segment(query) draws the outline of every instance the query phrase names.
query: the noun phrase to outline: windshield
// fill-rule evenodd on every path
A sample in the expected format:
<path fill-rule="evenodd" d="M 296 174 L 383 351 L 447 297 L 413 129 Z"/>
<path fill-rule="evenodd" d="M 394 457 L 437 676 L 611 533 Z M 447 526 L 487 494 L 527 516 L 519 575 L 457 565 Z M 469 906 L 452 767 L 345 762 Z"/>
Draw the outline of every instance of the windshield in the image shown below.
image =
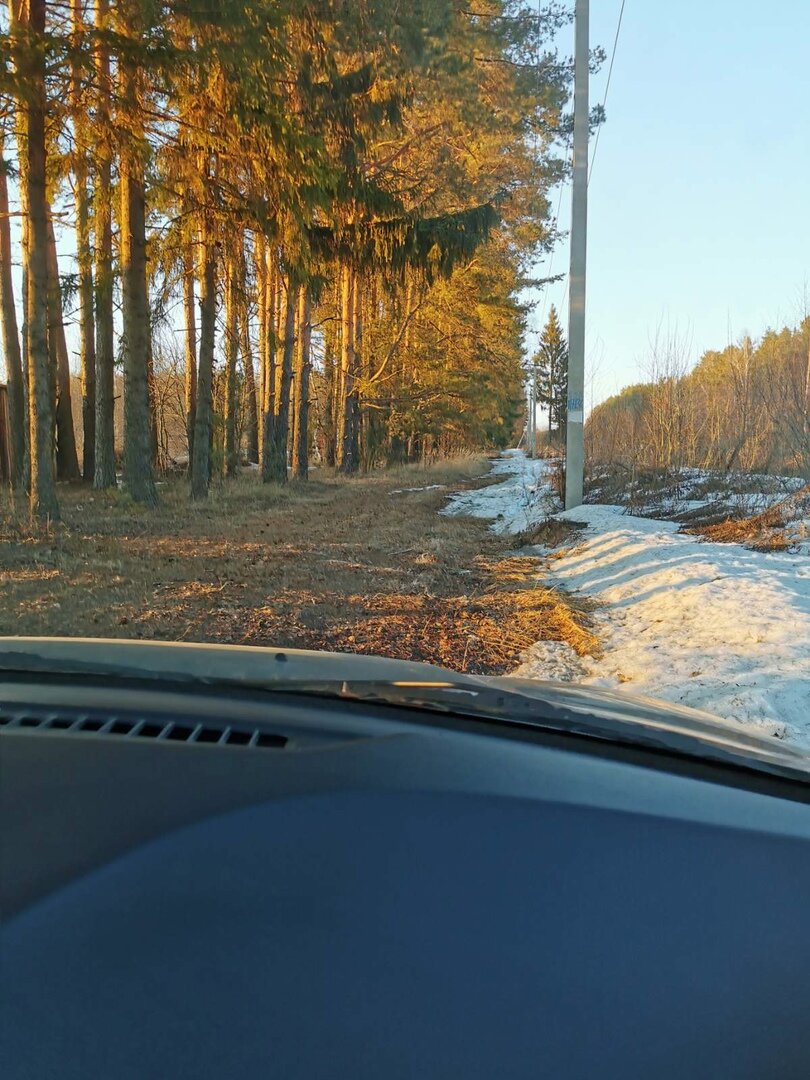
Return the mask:
<path fill-rule="evenodd" d="M 0 9 L 4 56 L 0 142 L 0 635 L 118 638 L 318 650 L 427 662 L 462 674 L 557 681 L 689 706 L 791 748 L 810 750 L 810 252 L 807 9 L 795 0 L 748 19 L 728 0 L 707 6 L 502 0 L 340 3 L 255 0 L 201 7 L 125 0 L 12 0 Z"/>

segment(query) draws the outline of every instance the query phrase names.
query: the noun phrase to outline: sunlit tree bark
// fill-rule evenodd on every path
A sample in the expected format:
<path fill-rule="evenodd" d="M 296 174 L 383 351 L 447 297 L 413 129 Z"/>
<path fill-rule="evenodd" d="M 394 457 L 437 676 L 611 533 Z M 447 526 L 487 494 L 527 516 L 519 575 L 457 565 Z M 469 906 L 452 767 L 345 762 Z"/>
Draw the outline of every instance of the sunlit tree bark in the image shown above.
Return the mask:
<path fill-rule="evenodd" d="M 24 488 L 25 474 L 25 399 L 23 385 L 23 368 L 12 275 L 12 257 L 7 176 L 3 154 L 4 147 L 2 126 L 0 129 L 0 325 L 2 332 L 7 382 L 11 462 L 11 481 L 14 488 L 20 490 Z"/>
<path fill-rule="evenodd" d="M 45 88 L 46 54 L 44 40 L 46 21 L 46 0 L 11 0 L 11 24 L 16 72 L 26 90 L 19 100 L 20 119 L 18 131 L 21 201 L 26 218 L 27 240 L 24 249 L 24 270 L 27 286 L 26 318 L 30 484 L 29 498 L 32 514 L 40 518 L 58 518 L 59 510 L 56 494 L 49 350 L 48 345 L 48 211 L 46 178 L 46 97 Z"/>

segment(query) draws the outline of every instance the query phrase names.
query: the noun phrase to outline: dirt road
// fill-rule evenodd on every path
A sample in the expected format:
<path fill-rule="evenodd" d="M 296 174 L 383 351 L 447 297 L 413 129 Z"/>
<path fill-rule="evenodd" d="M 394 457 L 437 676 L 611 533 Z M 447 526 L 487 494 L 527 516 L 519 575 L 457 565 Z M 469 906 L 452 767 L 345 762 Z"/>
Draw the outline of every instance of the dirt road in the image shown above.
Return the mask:
<path fill-rule="evenodd" d="M 21 508 L 17 514 L 4 493 L 0 507 L 0 633 L 113 637 L 218 642 L 355 651 L 428 661 L 467 671 L 497 673 L 513 669 L 525 648 L 538 639 L 570 641 L 585 651 L 595 645 L 584 608 L 573 609 L 564 596 L 536 582 L 536 561 L 514 556 L 515 538 L 495 536 L 483 522 L 437 514 L 450 490 L 487 484 L 488 460 L 468 457 L 424 469 L 411 467 L 351 480 L 326 476 L 283 488 L 262 486 L 252 474 L 214 490 L 208 504 L 190 505 L 184 480 L 173 480 L 161 487 L 161 506 L 152 512 L 136 506 L 122 493 L 101 494 L 82 487 L 60 486 L 63 524 L 32 532 Z"/>

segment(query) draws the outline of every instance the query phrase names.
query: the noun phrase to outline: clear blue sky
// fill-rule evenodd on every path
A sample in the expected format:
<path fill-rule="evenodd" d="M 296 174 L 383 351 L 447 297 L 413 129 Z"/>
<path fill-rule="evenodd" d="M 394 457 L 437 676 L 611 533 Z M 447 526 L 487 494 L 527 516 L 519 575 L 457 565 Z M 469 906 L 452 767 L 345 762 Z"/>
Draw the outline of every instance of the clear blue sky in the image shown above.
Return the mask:
<path fill-rule="evenodd" d="M 746 332 L 757 338 L 768 326 L 797 323 L 804 289 L 810 297 L 810 0 L 627 0 L 589 194 L 587 356 L 594 374 L 591 402 L 639 379 L 652 335 L 661 322 L 690 340 L 693 358 Z M 591 42 L 611 52 L 621 0 L 591 0 Z M 550 287 L 534 318 L 539 320 L 551 301 L 567 316 L 567 283 Z M 603 99 L 608 62 L 590 84 L 592 104 Z M 563 243 L 554 256 L 553 273 L 567 270 L 568 247 Z M 564 190 L 560 223 L 568 227 L 570 190 Z"/>

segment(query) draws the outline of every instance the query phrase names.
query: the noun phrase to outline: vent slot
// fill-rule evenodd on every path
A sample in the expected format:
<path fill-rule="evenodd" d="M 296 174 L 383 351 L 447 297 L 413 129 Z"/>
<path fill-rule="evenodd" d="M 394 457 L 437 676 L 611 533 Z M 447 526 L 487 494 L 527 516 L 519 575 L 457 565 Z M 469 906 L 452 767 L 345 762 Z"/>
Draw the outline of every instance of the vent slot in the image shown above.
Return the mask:
<path fill-rule="evenodd" d="M 80 722 L 79 727 L 84 731 L 95 732 L 100 731 L 103 726 L 104 728 L 105 721 L 96 719 L 87 719 Z"/>
<path fill-rule="evenodd" d="M 136 729 L 134 734 L 140 738 L 158 739 L 165 731 L 167 726 L 155 723 L 145 722 Z"/>
<path fill-rule="evenodd" d="M 121 735 L 127 735 L 137 726 L 135 722 L 116 720 L 115 719 L 108 729 L 108 734 Z"/>
<path fill-rule="evenodd" d="M 38 715 L 29 709 L 18 713 L 0 708 L 0 727 L 35 731 L 90 735 L 130 740 L 147 739 L 158 742 L 190 745 L 196 743 L 237 748 L 280 749 L 287 745 L 288 739 L 283 735 L 248 727 L 234 727 L 226 723 L 220 725 L 210 722 L 204 724 L 171 719 L 157 719 L 125 718 L 66 711 L 56 714 L 47 710 Z"/>
<path fill-rule="evenodd" d="M 281 748 L 285 746 L 287 741 L 285 737 L 265 732 L 259 732 L 255 738 L 255 745 L 261 748 L 267 747 L 272 748 Z"/>
<path fill-rule="evenodd" d="M 222 739 L 225 733 L 223 730 L 209 727 L 204 727 L 199 730 L 196 741 L 202 743 L 219 743 Z"/>
<path fill-rule="evenodd" d="M 47 726 L 52 729 L 61 730 L 65 730 L 70 728 L 74 725 L 75 721 L 67 718 L 55 717 L 47 721 Z"/>
<path fill-rule="evenodd" d="M 230 745 L 249 745 L 253 733 L 231 729 L 226 735 L 224 741 Z"/>
<path fill-rule="evenodd" d="M 184 742 L 189 741 L 195 729 L 185 725 L 174 723 L 166 736 L 166 738 L 172 741 L 177 741 Z"/>

